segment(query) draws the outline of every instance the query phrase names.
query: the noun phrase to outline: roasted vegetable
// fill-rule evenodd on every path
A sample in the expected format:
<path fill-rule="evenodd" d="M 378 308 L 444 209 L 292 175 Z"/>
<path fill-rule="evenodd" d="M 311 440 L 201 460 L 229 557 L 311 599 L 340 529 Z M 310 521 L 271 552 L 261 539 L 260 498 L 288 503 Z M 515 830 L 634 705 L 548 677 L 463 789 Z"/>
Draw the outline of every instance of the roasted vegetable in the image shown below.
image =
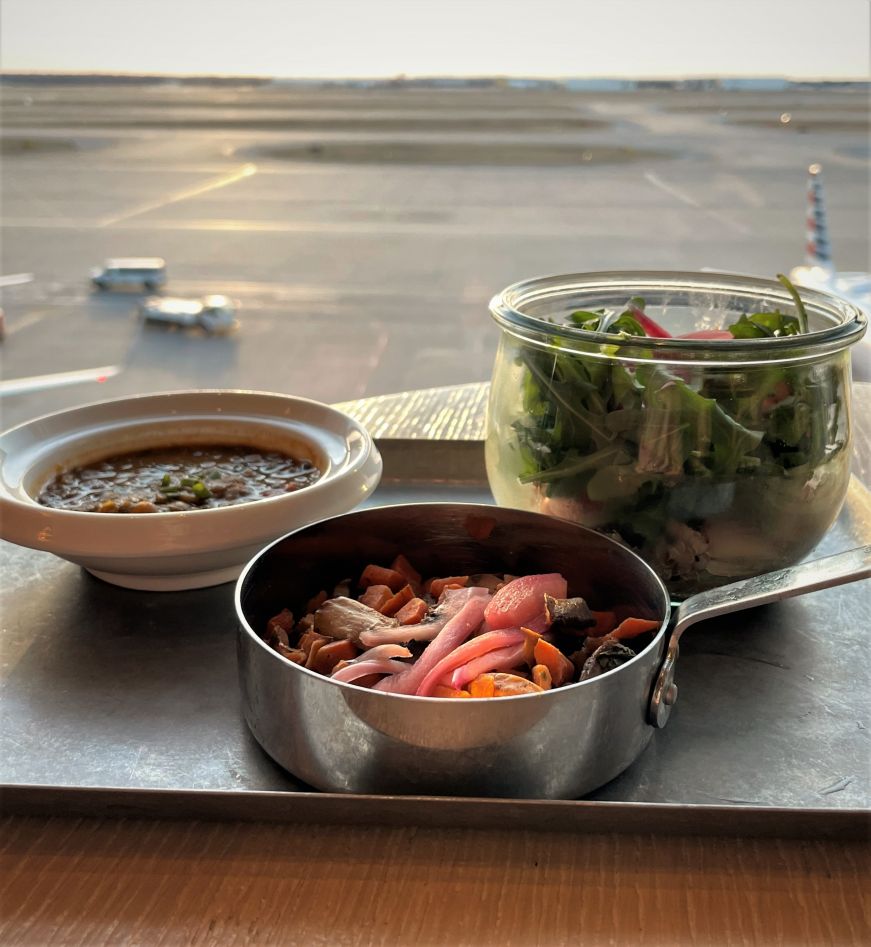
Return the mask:
<path fill-rule="evenodd" d="M 600 674 L 635 654 L 617 639 L 637 637 L 659 628 L 659 620 L 628 617 L 618 624 L 613 611 L 593 611 L 583 598 L 567 598 L 567 580 L 558 573 L 518 576 L 485 573 L 469 576 L 441 576 L 424 581 L 409 561 L 400 555 L 389 568 L 370 563 L 356 582 L 339 582 L 330 598 L 322 591 L 308 601 L 306 614 L 295 625 L 293 613 L 285 608 L 266 622 L 265 640 L 285 658 L 338 681 L 403 695 L 451 698 L 514 696 L 540 693 Z"/>

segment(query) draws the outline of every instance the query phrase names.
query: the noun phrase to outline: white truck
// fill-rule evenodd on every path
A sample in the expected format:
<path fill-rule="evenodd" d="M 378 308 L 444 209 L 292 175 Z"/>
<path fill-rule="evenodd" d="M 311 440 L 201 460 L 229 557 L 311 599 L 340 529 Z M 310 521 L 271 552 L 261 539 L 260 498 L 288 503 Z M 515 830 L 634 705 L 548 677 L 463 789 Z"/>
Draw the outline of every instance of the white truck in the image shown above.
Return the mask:
<path fill-rule="evenodd" d="M 222 334 L 233 330 L 238 324 L 236 318 L 236 303 L 227 296 L 215 294 L 197 298 L 151 296 L 142 301 L 139 307 L 141 315 L 146 322 L 160 323 L 187 328 L 200 327 L 210 334 Z"/>

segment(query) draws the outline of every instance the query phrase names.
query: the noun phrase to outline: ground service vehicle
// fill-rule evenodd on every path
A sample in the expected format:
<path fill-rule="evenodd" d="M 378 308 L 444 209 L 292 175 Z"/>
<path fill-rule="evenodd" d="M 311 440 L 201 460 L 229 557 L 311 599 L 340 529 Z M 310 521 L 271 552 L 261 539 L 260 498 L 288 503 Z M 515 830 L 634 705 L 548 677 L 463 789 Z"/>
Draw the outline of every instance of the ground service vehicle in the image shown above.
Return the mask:
<path fill-rule="evenodd" d="M 153 291 L 164 285 L 167 279 L 165 259 L 156 258 L 123 258 L 107 259 L 102 266 L 93 268 L 91 272 L 91 283 L 100 290 L 141 285 L 146 291 Z"/>
<path fill-rule="evenodd" d="M 184 328 L 199 327 L 210 333 L 216 334 L 231 331 L 236 325 L 236 305 L 233 300 L 223 295 L 208 295 L 198 299 L 193 298 L 152 296 L 145 299 L 140 305 L 140 313 L 145 321 L 179 326 Z"/>

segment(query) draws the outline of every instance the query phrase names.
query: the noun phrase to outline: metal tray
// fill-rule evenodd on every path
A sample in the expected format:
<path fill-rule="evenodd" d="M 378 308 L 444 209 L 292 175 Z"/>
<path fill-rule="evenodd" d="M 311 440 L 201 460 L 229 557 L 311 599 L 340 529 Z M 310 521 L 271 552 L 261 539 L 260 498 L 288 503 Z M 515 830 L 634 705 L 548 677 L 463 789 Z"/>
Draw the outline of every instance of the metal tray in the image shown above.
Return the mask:
<path fill-rule="evenodd" d="M 52 556 L 4 544 L 4 597 L 2 601 L 2 734 L 0 738 L 0 779 L 4 812 L 329 822 L 368 822 L 485 827 L 513 824 L 558 830 L 852 836 L 869 831 L 869 736 L 868 583 L 858 583 L 707 622 L 692 629 L 682 641 L 678 673 L 680 699 L 668 725 L 626 773 L 583 800 L 549 801 L 341 795 L 316 792 L 282 771 L 258 748 L 241 718 L 236 677 L 233 585 L 178 593 L 147 593 L 113 587 Z M 492 502 L 484 471 L 482 444 L 475 441 L 381 440 L 386 474 L 371 504 L 442 500 Z M 841 517 L 813 555 L 821 557 L 871 540 L 871 496 L 855 478 Z"/>

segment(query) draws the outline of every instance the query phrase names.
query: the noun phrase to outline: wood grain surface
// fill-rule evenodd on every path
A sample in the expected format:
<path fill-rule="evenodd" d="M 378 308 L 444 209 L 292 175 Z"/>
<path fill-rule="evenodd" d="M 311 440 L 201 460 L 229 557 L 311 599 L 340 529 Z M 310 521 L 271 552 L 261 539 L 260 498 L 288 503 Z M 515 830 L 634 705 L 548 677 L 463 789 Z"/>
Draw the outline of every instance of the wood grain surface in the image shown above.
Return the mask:
<path fill-rule="evenodd" d="M 2 823 L 0 944 L 6 945 L 361 945 L 550 945 L 573 944 L 717 945 L 746 944 L 859 945 L 871 942 L 871 861 L 866 843 L 617 836 L 573 836 L 525 831 L 428 830 L 388 827 L 356 828 L 20 818 Z"/>

